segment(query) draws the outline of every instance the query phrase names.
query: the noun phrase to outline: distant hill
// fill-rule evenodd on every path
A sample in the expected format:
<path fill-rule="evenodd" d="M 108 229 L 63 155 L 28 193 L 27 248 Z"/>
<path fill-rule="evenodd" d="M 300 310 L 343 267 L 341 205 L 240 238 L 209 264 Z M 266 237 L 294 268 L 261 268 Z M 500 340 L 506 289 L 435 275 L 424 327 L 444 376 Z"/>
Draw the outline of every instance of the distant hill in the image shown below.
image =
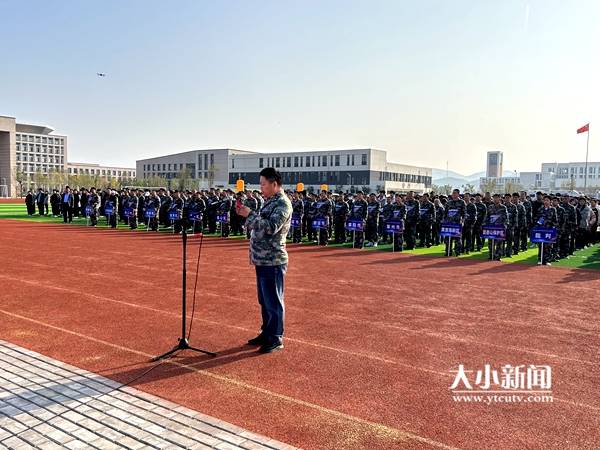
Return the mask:
<path fill-rule="evenodd" d="M 432 180 L 433 184 L 441 186 L 449 184 L 454 188 L 461 188 L 467 184 L 472 184 L 477 188 L 479 184 L 479 178 L 486 176 L 484 171 L 475 173 L 470 175 L 463 175 L 453 171 L 446 172 L 446 170 L 433 168 L 432 171 Z M 505 170 L 503 175 L 508 177 L 510 176 L 514 176 L 514 171 Z M 449 176 L 445 176 L 447 172 Z"/>

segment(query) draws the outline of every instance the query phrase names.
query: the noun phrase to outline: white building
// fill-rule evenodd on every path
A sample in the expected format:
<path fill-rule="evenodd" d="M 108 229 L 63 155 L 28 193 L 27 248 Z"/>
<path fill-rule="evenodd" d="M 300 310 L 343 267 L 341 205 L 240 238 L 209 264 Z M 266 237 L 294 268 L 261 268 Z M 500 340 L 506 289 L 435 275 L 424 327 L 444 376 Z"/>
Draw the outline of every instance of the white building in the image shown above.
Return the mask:
<path fill-rule="evenodd" d="M 136 177 L 136 169 L 134 168 L 117 167 L 107 166 L 102 166 L 98 164 L 78 163 L 72 162 L 74 163 L 67 163 L 67 170 L 69 175 L 85 175 L 96 176 L 109 179 L 113 178 L 123 180 L 131 179 Z"/>
<path fill-rule="evenodd" d="M 529 192 L 533 191 L 544 190 L 544 188 L 542 185 L 542 172 L 520 172 L 519 175 L 520 184 L 524 190 Z"/>
<path fill-rule="evenodd" d="M 585 162 L 578 162 L 558 163 L 554 162 L 552 163 L 542 163 L 542 176 L 550 180 L 550 188 L 558 190 L 570 189 L 582 191 L 587 184 L 587 189 L 594 192 L 600 189 L 600 162 L 587 162 L 587 183 L 585 177 Z"/>
<path fill-rule="evenodd" d="M 0 116 L 0 184 L 4 187 L 0 195 L 11 197 L 16 195 L 17 178 L 23 177 L 22 186 L 25 190 L 33 185 L 32 179 L 35 174 L 41 174 L 45 175 L 53 171 L 60 172 L 65 170 L 67 159 L 67 136 L 54 134 L 54 129 L 48 126 L 17 123 L 14 117 Z"/>
<path fill-rule="evenodd" d="M 431 188 L 432 169 L 387 162 L 387 152 L 382 150 L 362 149 L 265 153 L 228 149 L 214 149 L 212 150 L 197 150 L 140 160 L 136 162 L 137 173 L 144 178 L 159 176 L 169 179 L 176 178 L 182 170 L 187 169 L 192 178 L 197 179 L 199 187 L 233 187 L 238 179 L 243 179 L 250 188 L 258 187 L 260 171 L 266 167 L 274 167 L 281 172 L 284 186 L 293 187 L 299 182 L 304 183 L 305 188 L 318 190 L 321 184 L 327 184 L 330 190 L 352 190 L 367 189 L 371 191 L 382 190 L 425 192 Z"/>

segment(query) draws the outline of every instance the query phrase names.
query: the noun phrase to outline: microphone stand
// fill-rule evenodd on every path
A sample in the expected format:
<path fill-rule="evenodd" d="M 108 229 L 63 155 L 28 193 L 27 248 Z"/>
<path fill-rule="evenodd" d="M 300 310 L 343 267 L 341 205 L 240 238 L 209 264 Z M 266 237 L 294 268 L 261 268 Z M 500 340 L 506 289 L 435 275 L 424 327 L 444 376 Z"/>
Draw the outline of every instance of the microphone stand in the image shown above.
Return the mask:
<path fill-rule="evenodd" d="M 189 345 L 188 339 L 186 336 L 186 321 L 187 323 L 186 314 L 186 259 L 187 233 L 184 225 L 182 228 L 182 242 L 183 246 L 182 251 L 183 255 L 182 278 L 182 327 L 181 336 L 178 340 L 177 345 L 170 350 L 156 357 L 152 358 L 152 361 L 157 361 L 165 358 L 177 352 L 184 350 L 189 350 L 209 355 L 214 357 L 218 354 L 209 351 L 196 348 Z"/>

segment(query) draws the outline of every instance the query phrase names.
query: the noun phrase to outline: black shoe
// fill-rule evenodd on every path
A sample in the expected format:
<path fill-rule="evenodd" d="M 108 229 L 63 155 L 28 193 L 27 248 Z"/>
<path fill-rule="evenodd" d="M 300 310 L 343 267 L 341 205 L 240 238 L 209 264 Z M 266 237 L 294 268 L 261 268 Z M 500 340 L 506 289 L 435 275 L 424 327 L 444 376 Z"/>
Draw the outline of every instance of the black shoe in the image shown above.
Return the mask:
<path fill-rule="evenodd" d="M 251 345 L 262 345 L 266 343 L 267 342 L 266 338 L 263 334 L 259 334 L 258 336 L 247 341 L 248 344 Z"/>
<path fill-rule="evenodd" d="M 279 340 L 275 340 L 270 342 L 265 343 L 259 348 L 258 352 L 263 354 L 267 353 L 271 353 L 271 352 L 280 350 L 284 348 L 283 342 Z"/>

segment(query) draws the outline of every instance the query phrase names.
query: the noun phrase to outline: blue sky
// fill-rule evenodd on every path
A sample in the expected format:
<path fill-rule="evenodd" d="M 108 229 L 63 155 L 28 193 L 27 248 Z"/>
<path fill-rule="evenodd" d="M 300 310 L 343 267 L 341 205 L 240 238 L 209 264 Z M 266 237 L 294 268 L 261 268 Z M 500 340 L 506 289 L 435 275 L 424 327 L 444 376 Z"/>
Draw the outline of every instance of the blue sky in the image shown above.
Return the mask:
<path fill-rule="evenodd" d="M 69 160 L 133 166 L 136 159 L 196 148 L 238 148 L 263 151 L 369 147 L 388 150 L 393 161 L 444 168 L 466 173 L 484 170 L 485 150 L 503 149 L 506 169 L 539 170 L 540 161 L 584 160 L 586 136 L 574 133 L 577 127 L 591 121 L 590 159 L 600 161 L 600 114 L 600 61 L 597 56 L 600 39 L 600 2 L 596 1 L 381 1 L 99 1 L 0 1 L 1 16 L 0 41 L 5 43 L 0 61 L 0 115 L 16 116 L 19 121 L 49 124 L 69 136 Z M 107 72 L 107 78 L 98 78 L 95 72 Z"/>

